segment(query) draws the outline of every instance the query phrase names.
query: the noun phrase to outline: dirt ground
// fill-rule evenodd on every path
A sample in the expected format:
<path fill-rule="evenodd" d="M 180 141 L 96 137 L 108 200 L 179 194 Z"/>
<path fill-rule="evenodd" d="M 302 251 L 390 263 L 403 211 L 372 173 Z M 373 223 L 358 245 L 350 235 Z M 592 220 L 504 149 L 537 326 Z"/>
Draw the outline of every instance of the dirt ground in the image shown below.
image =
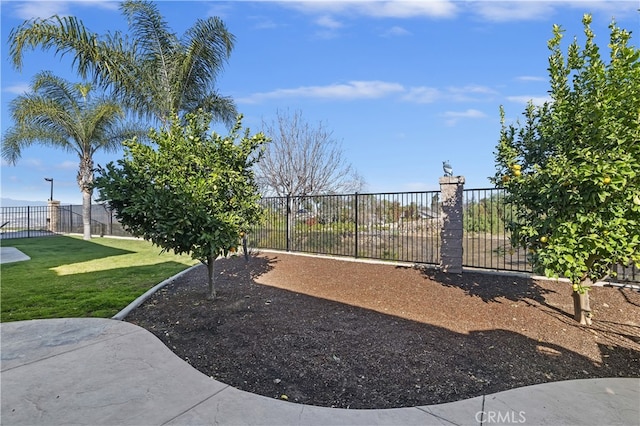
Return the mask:
<path fill-rule="evenodd" d="M 512 276 L 465 272 L 460 275 L 447 275 L 428 268 L 376 264 L 279 253 L 261 253 L 246 262 L 241 256 L 216 261 L 217 300 L 206 301 L 206 267 L 200 266 L 163 288 L 125 319 L 149 330 L 183 359 L 208 376 L 245 391 L 311 405 L 347 408 L 386 408 L 426 405 L 454 401 L 533 384 L 571 379 L 603 377 L 640 377 L 640 291 L 608 287 L 593 288 L 590 293 L 594 319 L 592 327 L 581 326 L 571 318 L 573 309 L 570 284 Z"/>

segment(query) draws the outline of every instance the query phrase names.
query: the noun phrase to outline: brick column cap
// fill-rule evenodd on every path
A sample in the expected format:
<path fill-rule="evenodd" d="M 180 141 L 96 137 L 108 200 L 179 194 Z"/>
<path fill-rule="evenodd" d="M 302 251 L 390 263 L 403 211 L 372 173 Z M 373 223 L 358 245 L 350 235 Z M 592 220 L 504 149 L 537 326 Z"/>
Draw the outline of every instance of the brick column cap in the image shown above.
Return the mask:
<path fill-rule="evenodd" d="M 465 177 L 463 176 L 444 176 L 439 178 L 439 181 L 440 185 L 447 184 L 464 184 L 465 182 Z"/>

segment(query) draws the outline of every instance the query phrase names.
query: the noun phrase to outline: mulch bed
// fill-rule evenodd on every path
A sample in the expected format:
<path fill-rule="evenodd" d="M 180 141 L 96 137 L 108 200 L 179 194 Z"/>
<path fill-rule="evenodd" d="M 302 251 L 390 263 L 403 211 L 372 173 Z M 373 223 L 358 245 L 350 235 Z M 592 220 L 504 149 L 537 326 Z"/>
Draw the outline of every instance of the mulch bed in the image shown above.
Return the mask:
<path fill-rule="evenodd" d="M 369 263 L 278 253 L 261 253 L 246 262 L 241 256 L 216 261 L 217 300 L 207 301 L 206 268 L 201 265 L 158 292 L 125 319 L 151 331 L 179 356 L 203 373 L 239 389 L 274 398 L 318 406 L 348 408 L 387 408 L 439 404 L 544 382 L 597 377 L 640 377 L 640 291 L 608 287 L 593 288 L 590 293 L 595 322 L 589 328 L 574 322 L 570 284 L 546 280 L 535 281 L 526 277 L 466 272 L 460 275 L 444 274 L 428 268 Z"/>

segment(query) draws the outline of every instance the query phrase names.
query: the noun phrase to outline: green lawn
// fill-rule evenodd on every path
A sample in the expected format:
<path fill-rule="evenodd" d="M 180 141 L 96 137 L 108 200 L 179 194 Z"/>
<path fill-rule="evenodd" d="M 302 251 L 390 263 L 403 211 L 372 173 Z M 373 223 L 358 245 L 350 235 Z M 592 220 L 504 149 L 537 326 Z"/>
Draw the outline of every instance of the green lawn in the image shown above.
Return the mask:
<path fill-rule="evenodd" d="M 169 253 L 160 253 L 161 249 L 146 241 L 109 238 L 97 238 L 87 241 L 71 235 L 28 239 L 2 240 L 2 247 L 14 247 L 31 257 L 31 260 L 0 265 L 0 318 L 1 322 L 42 318 L 81 317 L 110 317 L 114 315 L 147 290 L 160 282 L 198 262 L 185 255 L 179 256 Z"/>

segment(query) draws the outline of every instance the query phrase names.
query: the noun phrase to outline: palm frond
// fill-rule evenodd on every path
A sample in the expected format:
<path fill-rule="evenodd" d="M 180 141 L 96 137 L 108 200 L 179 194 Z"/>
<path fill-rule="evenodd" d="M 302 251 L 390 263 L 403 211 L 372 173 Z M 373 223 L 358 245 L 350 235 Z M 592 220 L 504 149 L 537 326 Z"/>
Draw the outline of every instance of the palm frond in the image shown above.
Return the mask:
<path fill-rule="evenodd" d="M 32 125 L 28 126 L 16 126 L 11 128 L 6 131 L 2 141 L 2 158 L 10 164 L 15 164 L 20 157 L 23 149 L 27 148 L 35 144 L 57 148 L 61 148 L 70 152 L 77 152 L 74 146 L 61 134 L 50 127 L 41 125 Z"/>
<path fill-rule="evenodd" d="M 208 88 L 214 82 L 228 60 L 234 45 L 235 38 L 228 30 L 223 22 L 218 17 L 212 17 L 205 20 L 199 19 L 185 34 L 182 44 L 185 49 L 185 55 L 183 59 L 181 77 L 187 82 L 187 86 L 203 85 Z"/>
<path fill-rule="evenodd" d="M 121 9 L 129 21 L 129 26 L 137 42 L 136 47 L 138 59 L 156 65 L 152 68 L 146 68 L 155 70 L 155 86 L 164 91 L 171 92 L 171 79 L 170 72 L 172 55 L 179 47 L 179 41 L 175 34 L 170 32 L 168 24 L 159 12 L 157 7 L 154 3 L 147 1 L 127 1 L 123 2 Z M 168 92 L 166 96 L 171 96 Z"/>
<path fill-rule="evenodd" d="M 229 129 L 235 124 L 238 113 L 234 102 L 232 98 L 219 95 L 216 91 L 205 95 L 203 93 L 199 96 L 186 100 L 183 106 L 183 110 L 188 111 L 196 111 L 200 109 L 211 114 L 214 121 L 222 121 Z"/>

